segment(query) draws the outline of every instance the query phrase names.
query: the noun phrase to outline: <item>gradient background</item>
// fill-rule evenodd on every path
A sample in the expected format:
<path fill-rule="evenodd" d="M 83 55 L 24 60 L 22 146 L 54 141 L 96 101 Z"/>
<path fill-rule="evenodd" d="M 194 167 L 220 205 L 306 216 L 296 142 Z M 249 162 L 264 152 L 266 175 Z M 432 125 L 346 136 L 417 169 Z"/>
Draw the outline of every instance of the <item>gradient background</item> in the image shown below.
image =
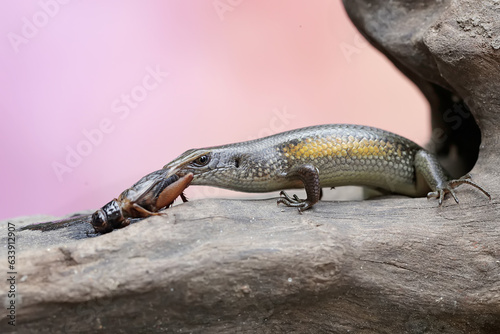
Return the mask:
<path fill-rule="evenodd" d="M 33 214 L 61 215 L 102 206 L 146 174 L 161 167 L 187 149 L 246 140 L 274 132 L 323 123 L 356 123 L 380 127 L 403 135 L 421 144 L 426 142 L 430 133 L 428 108 L 419 91 L 380 54 L 363 40 L 348 19 L 340 1 L 267 1 L 204 0 L 192 1 L 128 1 L 124 0 L 90 1 L 23 0 L 2 2 L 0 13 L 0 107 L 2 119 L 0 123 L 1 183 L 0 219 Z M 106 134 L 72 170 L 58 178 L 52 166 L 55 161 L 65 165 L 68 148 L 74 150 L 87 139 L 82 132 L 98 128 L 102 119 L 109 119 L 113 131 Z M 123 118 L 113 111 L 113 104 L 142 84 L 148 68 L 157 68 L 170 74 Z M 192 198 L 211 196 L 236 196 L 213 188 L 191 187 L 186 193 Z M 30 36 L 15 48 L 11 40 L 15 35 L 23 37 Z M 226 5 L 226 12 L 220 13 L 214 8 L 217 3 Z M 35 32 L 25 27 L 37 23 Z M 288 114 L 285 118 L 276 117 L 277 113 Z"/>

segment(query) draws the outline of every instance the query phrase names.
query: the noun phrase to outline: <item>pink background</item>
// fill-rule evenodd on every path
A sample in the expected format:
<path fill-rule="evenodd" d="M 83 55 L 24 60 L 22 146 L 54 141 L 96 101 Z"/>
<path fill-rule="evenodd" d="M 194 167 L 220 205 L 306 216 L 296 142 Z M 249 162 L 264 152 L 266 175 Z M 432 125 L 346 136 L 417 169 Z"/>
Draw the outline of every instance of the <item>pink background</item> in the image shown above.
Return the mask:
<path fill-rule="evenodd" d="M 2 120 L 0 124 L 1 184 L 0 218 L 37 214 L 61 215 L 102 206 L 147 173 L 158 169 L 187 149 L 245 140 L 272 133 L 310 125 L 328 123 L 356 123 L 376 126 L 402 134 L 421 144 L 425 143 L 430 133 L 427 106 L 418 90 L 384 58 L 361 38 L 348 19 L 340 1 L 239 1 L 233 0 L 163 1 L 126 1 L 24 0 L 4 2 L 0 11 L 0 105 Z M 211 189 L 190 187 L 187 194 L 192 198 L 208 196 L 235 196 Z M 84 152 L 67 165 L 68 151 Z M 156 69 L 169 75 L 155 79 L 147 74 Z M 65 172 L 58 175 L 54 170 L 54 164 L 65 165 Z M 132 95 L 129 107 L 121 98 Z M 102 122 L 107 133 L 96 132 Z M 90 143 L 84 132 L 95 134 Z M 225 5 L 217 11 L 214 4 Z"/>

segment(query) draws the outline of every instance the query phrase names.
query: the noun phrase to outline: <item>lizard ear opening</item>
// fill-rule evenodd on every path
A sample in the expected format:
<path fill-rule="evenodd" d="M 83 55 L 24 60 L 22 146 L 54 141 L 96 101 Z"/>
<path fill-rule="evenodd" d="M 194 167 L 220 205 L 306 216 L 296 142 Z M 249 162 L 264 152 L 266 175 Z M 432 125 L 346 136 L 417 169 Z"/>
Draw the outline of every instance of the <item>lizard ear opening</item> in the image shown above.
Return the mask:
<path fill-rule="evenodd" d="M 240 164 L 240 158 L 238 157 L 236 157 L 234 163 L 235 161 L 235 167 L 238 168 L 239 168 Z"/>

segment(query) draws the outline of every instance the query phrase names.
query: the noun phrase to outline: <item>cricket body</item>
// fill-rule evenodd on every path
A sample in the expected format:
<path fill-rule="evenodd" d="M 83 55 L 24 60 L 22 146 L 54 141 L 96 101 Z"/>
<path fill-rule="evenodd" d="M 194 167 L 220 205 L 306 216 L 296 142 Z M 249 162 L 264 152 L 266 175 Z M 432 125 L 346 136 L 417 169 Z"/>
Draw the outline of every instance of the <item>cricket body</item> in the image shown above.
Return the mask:
<path fill-rule="evenodd" d="M 179 195 L 185 203 L 187 200 L 182 191 L 189 185 L 194 176 L 189 173 L 185 174 L 181 177 L 174 175 L 167 177 L 165 170 L 158 170 L 147 175 L 142 178 L 131 187 L 121 193 L 119 197 L 111 201 L 98 210 L 92 215 L 91 222 L 96 232 L 105 233 L 112 231 L 113 229 L 125 227 L 130 224 L 130 218 L 137 218 L 148 217 L 154 215 L 159 215 L 158 211 L 171 205 Z"/>
<path fill-rule="evenodd" d="M 408 139 L 384 130 L 360 125 L 333 124 L 315 126 L 289 131 L 250 141 L 220 146 L 189 150 L 164 167 L 168 174 L 182 176 L 193 173 L 192 185 L 206 185 L 245 192 L 266 192 L 305 187 L 307 199 L 299 199 L 296 195 L 290 196 L 283 191 L 278 202 L 292 207 L 296 207 L 301 211 L 308 209 L 320 200 L 322 187 L 333 187 L 347 185 L 367 186 L 413 197 L 426 196 L 438 198 L 440 206 L 445 195 L 449 192 L 458 203 L 454 188 L 465 183 L 474 186 L 490 197 L 486 191 L 472 181 L 468 175 L 456 180 L 451 180 L 434 155 Z"/>

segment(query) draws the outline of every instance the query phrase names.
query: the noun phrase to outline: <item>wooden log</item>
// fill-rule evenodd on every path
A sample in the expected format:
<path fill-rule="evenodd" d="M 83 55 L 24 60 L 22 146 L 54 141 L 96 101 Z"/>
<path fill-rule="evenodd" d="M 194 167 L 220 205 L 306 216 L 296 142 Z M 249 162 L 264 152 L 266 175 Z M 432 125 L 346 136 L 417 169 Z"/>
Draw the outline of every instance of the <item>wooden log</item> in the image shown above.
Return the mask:
<path fill-rule="evenodd" d="M 29 231 L 18 232 L 18 292 L 17 329 L 27 332 L 92 332 L 96 331 L 124 333 L 155 332 L 233 333 L 238 332 L 297 332 L 458 333 L 477 333 L 500 328 L 500 230 L 496 223 L 483 218 L 498 215 L 498 200 L 491 202 L 472 189 L 463 188 L 459 193 L 462 201 L 458 206 L 449 198 L 441 208 L 432 200 L 393 197 L 363 201 L 339 202 L 321 202 L 312 210 L 299 214 L 295 209 L 276 206 L 275 200 L 242 201 L 234 200 L 199 200 L 171 208 L 165 217 L 153 217 L 105 235 L 80 239 L 93 229 L 90 225 L 76 226 L 49 232 Z M 15 222 L 17 229 L 30 222 L 22 219 Z M 9 327 L 4 320 L 0 325 L 0 331 L 7 332 Z"/>

